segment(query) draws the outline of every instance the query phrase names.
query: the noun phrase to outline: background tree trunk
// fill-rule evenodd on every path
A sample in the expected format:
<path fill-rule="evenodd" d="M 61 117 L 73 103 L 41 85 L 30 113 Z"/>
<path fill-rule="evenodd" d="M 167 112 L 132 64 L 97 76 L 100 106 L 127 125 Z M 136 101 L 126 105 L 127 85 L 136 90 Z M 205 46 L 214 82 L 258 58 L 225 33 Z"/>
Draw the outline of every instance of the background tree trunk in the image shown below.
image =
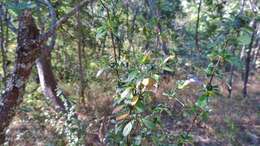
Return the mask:
<path fill-rule="evenodd" d="M 199 3 L 197 15 L 196 27 L 195 38 L 195 44 L 197 51 L 201 52 L 199 51 L 201 51 L 199 39 L 199 32 L 200 18 L 200 14 L 201 10 L 202 0 L 200 0 Z"/>
<path fill-rule="evenodd" d="M 82 51 L 84 46 L 83 44 L 83 40 L 82 31 L 81 33 L 82 26 L 80 18 L 79 11 L 77 13 L 77 28 L 79 32 L 78 33 L 78 58 L 79 72 L 80 86 L 79 91 L 79 95 L 81 98 L 80 102 L 83 104 L 85 104 L 85 99 L 84 94 L 85 88 L 85 84 L 84 71 L 82 59 Z"/>
<path fill-rule="evenodd" d="M 250 45 L 249 43 L 248 49 L 246 53 L 245 68 L 244 81 L 243 96 L 246 97 L 248 93 L 247 92 L 247 86 L 249 78 L 250 68 L 251 56 L 252 58 L 251 53 L 252 49 L 254 41 L 254 40 L 256 33 L 256 20 L 253 20 L 252 24 L 253 26 L 253 32 L 251 38 Z"/>

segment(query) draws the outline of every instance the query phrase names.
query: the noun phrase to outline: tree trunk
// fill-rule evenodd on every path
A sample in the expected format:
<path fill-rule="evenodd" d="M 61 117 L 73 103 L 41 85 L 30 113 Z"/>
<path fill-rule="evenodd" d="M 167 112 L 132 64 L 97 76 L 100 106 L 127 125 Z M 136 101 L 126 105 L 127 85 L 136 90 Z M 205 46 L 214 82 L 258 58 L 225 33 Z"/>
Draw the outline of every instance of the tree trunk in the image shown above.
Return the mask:
<path fill-rule="evenodd" d="M 79 68 L 80 84 L 79 95 L 81 99 L 80 102 L 83 104 L 85 104 L 84 94 L 85 86 L 84 71 L 82 59 L 82 52 L 84 45 L 83 46 L 83 41 L 82 32 L 80 31 L 82 27 L 81 21 L 80 18 L 79 12 L 77 12 L 77 29 L 79 30 L 78 35 L 78 58 Z"/>
<path fill-rule="evenodd" d="M 1 49 L 2 61 L 3 77 L 4 88 L 5 87 L 6 87 L 7 71 L 7 60 L 6 49 L 6 45 L 5 40 L 8 38 L 5 36 L 4 29 L 4 16 L 3 13 L 0 17 L 1 17 L 0 24 L 1 30 L 0 28 L 1 36 L 0 45 Z M 5 13 L 4 12 L 2 5 L 3 4 L 0 4 L 0 8 L 1 12 Z"/>
<path fill-rule="evenodd" d="M 26 83 L 31 73 L 31 70 L 34 63 L 39 54 L 39 45 L 37 39 L 39 35 L 39 30 L 38 30 L 30 11 L 24 11 L 19 18 L 19 27 L 17 43 L 16 56 L 13 73 L 8 82 L 7 88 L 0 98 L 0 145 L 4 143 L 5 139 L 5 132 L 12 119 L 15 114 L 16 109 L 22 101 Z"/>
<path fill-rule="evenodd" d="M 200 53 L 201 50 L 199 42 L 199 27 L 200 23 L 199 25 L 200 21 L 200 14 L 201 10 L 202 0 L 200 0 L 199 3 L 197 15 L 196 27 L 195 38 L 195 44 L 197 51 L 199 51 Z"/>
<path fill-rule="evenodd" d="M 253 54 L 252 53 L 253 57 L 252 61 L 253 63 L 253 68 L 256 69 L 257 69 L 256 66 L 257 66 L 256 62 L 258 58 L 259 54 L 258 56 L 259 52 L 260 46 L 260 37 L 258 38 L 257 39 L 255 45 L 254 49 L 255 47 Z M 260 31 L 259 34 L 260 36 Z"/>
<path fill-rule="evenodd" d="M 231 98 L 232 96 L 232 91 L 233 83 L 234 69 L 234 65 L 232 64 L 230 64 L 230 72 L 229 81 L 228 85 L 229 83 L 228 90 L 228 97 Z M 232 47 L 231 50 L 232 55 L 235 56 L 235 48 Z"/>
<path fill-rule="evenodd" d="M 248 93 L 247 92 L 247 87 L 248 81 L 250 70 L 251 54 L 252 49 L 254 41 L 254 40 L 256 33 L 256 20 L 253 20 L 253 32 L 252 34 L 250 43 L 248 47 L 245 63 L 245 68 L 244 81 L 243 96 L 246 97 Z"/>
<path fill-rule="evenodd" d="M 62 100 L 58 95 L 57 97 L 57 82 L 54 75 L 51 67 L 51 63 L 50 50 L 46 49 L 47 48 L 42 48 L 41 54 L 39 58 L 36 61 L 36 65 L 40 82 L 41 87 L 43 91 L 44 96 L 50 98 L 52 101 L 55 107 L 56 108 L 63 111 L 65 110 L 64 102 Z"/>
<path fill-rule="evenodd" d="M 57 96 L 57 82 L 53 73 L 51 63 L 51 52 L 55 45 L 56 39 L 56 34 L 54 31 L 52 36 L 51 36 L 49 45 L 47 45 L 47 42 L 43 43 L 40 47 L 41 47 L 41 54 L 37 60 L 36 61 L 36 65 L 40 82 L 41 87 L 44 95 L 46 98 L 50 98 L 55 108 L 61 111 L 65 111 L 65 107 L 63 102 L 59 96 Z M 52 27 L 54 27 L 55 23 L 57 22 L 56 18 L 56 14 L 53 7 L 52 6 L 49 2 L 45 0 L 45 3 L 48 5 L 49 11 L 51 18 Z M 38 10 L 40 26 L 41 32 L 44 33 L 45 27 L 44 21 L 40 15 L 40 9 L 39 4 L 37 1 L 37 6 Z"/>

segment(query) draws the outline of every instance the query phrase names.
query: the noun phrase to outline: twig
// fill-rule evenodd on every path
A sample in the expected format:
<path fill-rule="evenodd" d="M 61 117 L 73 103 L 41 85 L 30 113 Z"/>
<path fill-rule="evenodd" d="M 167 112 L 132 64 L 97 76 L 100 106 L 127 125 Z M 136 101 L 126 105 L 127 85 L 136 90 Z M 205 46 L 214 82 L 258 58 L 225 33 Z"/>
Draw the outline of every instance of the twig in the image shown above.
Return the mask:
<path fill-rule="evenodd" d="M 198 11 L 197 16 L 196 27 L 195 42 L 196 47 L 197 51 L 200 51 L 200 47 L 199 40 L 198 32 L 200 19 L 200 14 L 202 2 L 202 0 L 200 0 L 199 3 Z"/>
<path fill-rule="evenodd" d="M 209 82 L 206 84 L 209 86 L 211 86 L 213 79 L 215 75 L 215 72 L 220 62 L 220 57 L 218 57 L 218 60 L 213 69 Z M 186 133 L 186 136 L 188 136 L 191 131 L 193 127 L 201 112 L 202 111 L 198 111 L 194 117 L 192 121 L 192 123 L 190 127 L 188 129 Z"/>
<path fill-rule="evenodd" d="M 111 38 L 113 50 L 115 63 L 116 65 L 116 70 L 115 68 L 116 74 L 118 79 L 120 79 L 119 74 L 119 72 L 117 68 L 118 60 L 117 62 L 117 57 L 116 48 L 114 36 L 112 28 L 109 28 L 109 30 Z M 107 18 L 110 22 L 111 20 L 109 9 L 103 2 L 104 1 L 100 0 L 101 4 L 105 9 L 107 13 Z M 120 60 L 120 55 L 119 58 Z M 119 52 L 120 54 L 120 51 Z"/>
<path fill-rule="evenodd" d="M 49 31 L 41 35 L 40 34 L 39 40 L 40 42 L 45 41 L 56 32 L 54 31 L 56 30 L 65 22 L 72 16 L 82 7 L 90 2 L 92 0 L 83 0 L 70 11 L 66 14 L 61 17 L 51 28 Z"/>

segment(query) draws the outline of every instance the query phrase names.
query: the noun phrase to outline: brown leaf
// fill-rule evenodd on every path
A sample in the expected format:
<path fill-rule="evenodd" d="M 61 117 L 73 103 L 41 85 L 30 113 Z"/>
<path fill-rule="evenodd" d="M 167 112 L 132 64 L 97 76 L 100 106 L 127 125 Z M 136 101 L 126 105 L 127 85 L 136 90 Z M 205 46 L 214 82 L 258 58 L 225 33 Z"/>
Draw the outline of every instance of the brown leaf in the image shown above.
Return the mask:
<path fill-rule="evenodd" d="M 123 109 L 124 105 L 120 105 L 120 106 L 115 107 L 113 111 L 112 110 L 112 114 L 113 114 L 117 113 Z"/>
<path fill-rule="evenodd" d="M 116 121 L 120 121 L 126 119 L 129 115 L 129 113 L 127 113 L 116 117 Z"/>

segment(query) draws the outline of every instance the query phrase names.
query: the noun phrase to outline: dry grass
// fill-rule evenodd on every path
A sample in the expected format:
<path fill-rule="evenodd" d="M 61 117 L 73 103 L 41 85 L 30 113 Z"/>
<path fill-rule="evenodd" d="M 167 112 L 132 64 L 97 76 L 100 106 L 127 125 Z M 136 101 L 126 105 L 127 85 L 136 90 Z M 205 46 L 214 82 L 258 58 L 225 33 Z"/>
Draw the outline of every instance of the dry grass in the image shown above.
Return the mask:
<path fill-rule="evenodd" d="M 213 110 L 210 114 L 209 120 L 206 122 L 199 122 L 198 120 L 192 130 L 196 145 L 228 145 L 242 145 L 246 146 L 251 145 L 260 145 L 260 121 L 259 117 L 260 93 L 260 81 L 257 75 L 251 77 L 249 85 L 249 97 L 244 99 L 241 95 L 242 87 L 242 81 L 240 80 L 238 75 L 236 75 L 233 91 L 233 98 L 228 98 L 224 96 L 217 96 L 211 99 L 210 104 Z M 99 146 L 104 145 L 104 141 L 105 135 L 110 127 L 109 120 L 113 109 L 112 104 L 113 96 L 114 92 L 112 88 L 104 88 L 107 87 L 115 87 L 107 82 L 103 84 L 95 84 L 91 85 L 87 92 L 90 97 L 86 101 L 86 105 L 78 105 L 77 110 L 80 119 L 89 125 L 87 132 L 87 136 L 86 141 L 87 145 L 95 145 Z M 66 141 L 61 137 L 57 137 L 57 133 L 54 128 L 48 125 L 44 125 L 44 116 L 37 115 L 44 111 L 51 113 L 54 113 L 51 108 L 46 107 L 35 109 L 29 112 L 20 111 L 15 118 L 9 128 L 8 136 L 9 146 L 30 146 L 36 145 L 42 146 L 51 143 L 55 145 L 65 145 Z M 183 116 L 187 107 L 193 104 L 199 95 L 198 91 L 200 87 L 192 85 L 185 89 L 177 92 L 176 96 L 186 107 L 182 107 L 176 99 L 170 99 L 162 94 L 176 87 L 176 80 L 185 79 L 185 75 L 175 75 L 175 77 L 166 77 L 162 80 L 158 89 L 156 89 L 154 103 L 165 103 L 170 107 L 176 115 L 172 117 L 166 116 L 162 118 L 166 129 L 169 133 L 176 136 L 184 130 L 188 128 L 190 123 L 191 123 L 192 117 Z M 223 95 L 227 95 L 226 88 L 219 88 Z M 217 83 L 223 86 L 223 82 L 215 81 Z M 75 93 L 72 90 L 70 94 Z M 26 103 L 22 106 L 27 106 Z"/>

